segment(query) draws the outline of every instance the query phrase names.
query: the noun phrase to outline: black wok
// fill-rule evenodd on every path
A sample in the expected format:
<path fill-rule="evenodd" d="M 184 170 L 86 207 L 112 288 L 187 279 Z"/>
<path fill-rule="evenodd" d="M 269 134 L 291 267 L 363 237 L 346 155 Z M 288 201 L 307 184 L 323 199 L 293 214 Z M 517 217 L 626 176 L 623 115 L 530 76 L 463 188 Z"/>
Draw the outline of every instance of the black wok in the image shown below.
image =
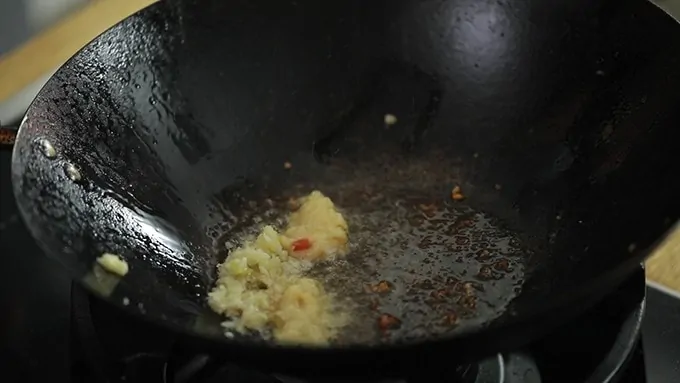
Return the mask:
<path fill-rule="evenodd" d="M 29 108 L 15 143 L 12 170 L 15 194 L 23 217 L 38 243 L 92 293 L 128 312 L 173 331 L 196 348 L 279 372 L 402 375 L 409 369 L 460 362 L 521 345 L 589 307 L 638 268 L 649 249 L 678 219 L 680 112 L 680 28 L 669 16 L 645 1 L 558 2 L 522 1 L 265 1 L 184 1 L 159 2 L 122 22 L 90 43 L 55 74 Z M 224 337 L 219 318 L 204 303 L 215 276 L 215 265 L 227 255 L 223 243 L 262 218 L 264 201 L 279 203 L 317 188 L 330 196 L 349 218 L 351 239 L 359 246 L 325 283 L 335 292 L 352 296 L 359 304 L 356 324 L 328 348 L 282 347 L 252 336 Z M 120 280 L 93 273 L 94 260 L 103 252 L 118 253 L 130 263 L 130 273 Z M 402 326 L 382 337 L 374 327 L 379 312 L 399 316 Z M 362 288 L 383 279 L 394 285 L 390 295 L 377 297 Z M 458 184 L 467 198 L 453 202 L 449 193 Z M 383 119 L 388 112 L 399 118 L 396 125 L 385 126 Z"/>

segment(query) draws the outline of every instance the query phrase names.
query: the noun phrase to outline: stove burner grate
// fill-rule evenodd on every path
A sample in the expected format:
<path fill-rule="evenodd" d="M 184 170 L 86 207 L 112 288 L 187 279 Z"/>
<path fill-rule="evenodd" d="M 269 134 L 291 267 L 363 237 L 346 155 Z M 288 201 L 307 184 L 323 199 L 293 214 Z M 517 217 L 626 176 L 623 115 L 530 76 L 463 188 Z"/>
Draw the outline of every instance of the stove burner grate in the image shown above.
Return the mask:
<path fill-rule="evenodd" d="M 228 363 L 215 360 L 207 355 L 194 356 L 189 359 L 183 359 L 176 356 L 183 353 L 178 350 L 169 361 L 165 368 L 165 383 L 196 383 L 231 382 L 276 383 L 344 383 L 348 382 L 361 383 L 434 383 L 440 382 L 444 383 L 504 383 L 504 369 L 503 357 L 499 355 L 490 358 L 479 363 L 460 366 L 444 371 L 434 371 L 429 374 L 421 372 L 416 376 L 402 380 L 364 381 L 360 379 L 339 379 L 306 380 L 278 374 L 267 374 Z"/>

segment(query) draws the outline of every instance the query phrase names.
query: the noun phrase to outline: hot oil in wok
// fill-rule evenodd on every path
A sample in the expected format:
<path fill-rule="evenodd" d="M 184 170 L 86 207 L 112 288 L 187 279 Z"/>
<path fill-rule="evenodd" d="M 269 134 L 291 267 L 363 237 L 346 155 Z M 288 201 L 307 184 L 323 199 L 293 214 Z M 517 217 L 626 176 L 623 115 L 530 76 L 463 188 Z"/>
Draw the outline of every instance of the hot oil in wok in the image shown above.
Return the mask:
<path fill-rule="evenodd" d="M 488 322 L 501 315 L 508 304 L 518 293 L 523 281 L 524 265 L 528 252 L 514 233 L 505 229 L 494 218 L 475 210 L 467 201 L 453 201 L 447 191 L 453 181 L 431 174 L 417 177 L 411 170 L 421 168 L 416 160 L 412 168 L 395 166 L 376 175 L 374 164 L 363 167 L 341 165 L 326 168 L 323 177 L 315 177 L 315 182 L 298 184 L 276 197 L 245 203 L 238 224 L 230 230 L 229 238 L 239 238 L 254 233 L 264 224 L 283 225 L 290 210 L 289 200 L 319 189 L 328 195 L 343 214 L 349 225 L 350 250 L 346 258 L 317 264 L 306 274 L 320 281 L 352 315 L 352 322 L 344 328 L 336 340 L 338 344 L 388 342 L 427 337 L 460 331 Z M 386 179 L 403 182 L 382 182 Z M 232 241 L 227 246 L 238 245 Z M 345 169 L 352 169 L 350 176 Z"/>
<path fill-rule="evenodd" d="M 453 202 L 444 202 L 437 205 L 411 194 L 411 197 L 382 197 L 371 201 L 372 208 L 367 211 L 364 203 L 352 204 L 348 201 L 337 201 L 344 209 L 351 231 L 351 250 L 346 260 L 315 267 L 310 273 L 324 282 L 328 290 L 344 297 L 356 305 L 356 318 L 344 334 L 347 341 L 356 342 L 386 338 L 390 340 L 426 337 L 480 324 L 495 318 L 516 294 L 515 289 L 520 286 L 523 266 L 518 257 L 520 250 L 517 239 L 495 226 L 493 220 L 465 206 L 455 206 Z M 384 314 L 399 321 L 386 321 Z"/>
<path fill-rule="evenodd" d="M 493 181 L 484 193 L 478 190 L 462 201 L 451 200 L 453 186 L 462 185 L 466 194 L 466 178 L 476 175 L 474 157 L 465 161 L 458 157 L 463 152 L 424 135 L 431 129 L 441 96 L 437 83 L 428 76 L 416 75 L 402 69 L 387 74 L 382 88 L 368 87 L 372 90 L 343 116 L 329 135 L 315 141 L 313 154 L 305 150 L 294 153 L 274 169 L 265 169 L 267 175 L 243 193 L 249 199 L 232 212 L 239 222 L 226 233 L 232 238 L 241 238 L 243 232 L 255 233 L 263 224 L 284 221 L 289 211 L 285 201 L 319 190 L 332 199 L 349 224 L 350 251 L 344 259 L 316 264 L 307 274 L 320 281 L 352 314 L 353 321 L 338 335 L 337 344 L 389 342 L 434 336 L 473 328 L 499 317 L 521 288 L 526 260 L 530 254 L 514 231 L 505 229 L 506 219 L 514 220 L 514 212 L 502 203 Z M 400 111 L 397 124 L 383 124 L 386 111 Z M 480 202 L 483 193 L 494 208 L 492 215 Z M 233 199 L 233 193 L 224 195 L 225 199 Z M 251 197 L 255 189 L 260 197 Z M 504 218 L 503 224 L 494 217 Z"/>

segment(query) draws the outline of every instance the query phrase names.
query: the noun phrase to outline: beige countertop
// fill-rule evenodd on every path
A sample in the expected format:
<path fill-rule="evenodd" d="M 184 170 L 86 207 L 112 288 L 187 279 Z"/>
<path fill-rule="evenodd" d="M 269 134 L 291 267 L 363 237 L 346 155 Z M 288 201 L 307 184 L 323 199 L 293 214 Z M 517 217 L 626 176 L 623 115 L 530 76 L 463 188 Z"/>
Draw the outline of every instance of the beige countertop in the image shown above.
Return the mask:
<path fill-rule="evenodd" d="M 30 85 L 37 79 L 61 65 L 76 52 L 99 34 L 126 17 L 152 3 L 157 0 L 95 0 L 36 36 L 26 43 L 5 55 L 0 56 L 0 104 Z"/>
<path fill-rule="evenodd" d="M 37 79 L 52 71 L 63 63 L 82 47 L 99 34 L 127 16 L 157 0 L 96 0 L 37 36 L 12 52 L 0 57 L 0 104 L 31 84 Z M 680 229 L 659 246 L 655 253 L 647 262 L 647 278 L 652 281 L 676 291 L 680 292 Z M 662 7 L 667 8 L 664 2 L 671 3 L 666 0 L 660 0 Z"/>

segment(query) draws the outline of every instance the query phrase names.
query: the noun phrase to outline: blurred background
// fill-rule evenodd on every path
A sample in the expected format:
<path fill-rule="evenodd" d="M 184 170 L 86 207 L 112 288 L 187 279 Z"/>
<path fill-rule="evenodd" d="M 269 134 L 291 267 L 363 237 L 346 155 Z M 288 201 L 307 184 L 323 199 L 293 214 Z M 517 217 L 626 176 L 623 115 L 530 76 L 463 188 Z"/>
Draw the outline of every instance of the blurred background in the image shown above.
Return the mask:
<path fill-rule="evenodd" d="M 64 62 L 86 43 L 108 28 L 129 15 L 154 2 L 154 0 L 1 0 L 0 5 L 0 122 L 5 124 L 17 122 L 22 116 L 30 102 L 53 72 Z"/>
<path fill-rule="evenodd" d="M 0 55 L 8 52 L 30 38 L 32 36 L 78 9 L 82 7 L 91 0 L 3 0 L 2 5 L 2 12 L 0 12 L 0 24 L 1 28 L 0 39 Z"/>

